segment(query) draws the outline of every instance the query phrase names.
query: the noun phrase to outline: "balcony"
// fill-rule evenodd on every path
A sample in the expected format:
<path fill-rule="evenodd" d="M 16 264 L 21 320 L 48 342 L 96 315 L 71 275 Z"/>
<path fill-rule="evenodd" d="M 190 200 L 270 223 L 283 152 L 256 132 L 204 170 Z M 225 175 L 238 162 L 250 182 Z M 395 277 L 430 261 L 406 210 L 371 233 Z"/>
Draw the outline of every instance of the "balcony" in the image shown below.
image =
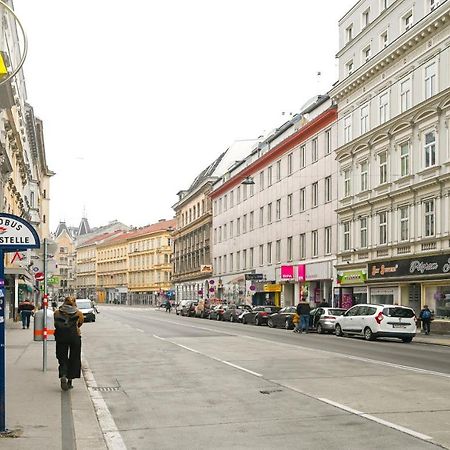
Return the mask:
<path fill-rule="evenodd" d="M 406 254 L 411 253 L 411 246 L 407 245 L 408 246 L 402 246 L 397 248 L 397 255 L 402 255 Z"/>
<path fill-rule="evenodd" d="M 437 244 L 435 240 L 434 242 L 432 242 L 422 243 L 421 247 L 422 251 L 429 251 L 436 250 L 437 248 Z"/>

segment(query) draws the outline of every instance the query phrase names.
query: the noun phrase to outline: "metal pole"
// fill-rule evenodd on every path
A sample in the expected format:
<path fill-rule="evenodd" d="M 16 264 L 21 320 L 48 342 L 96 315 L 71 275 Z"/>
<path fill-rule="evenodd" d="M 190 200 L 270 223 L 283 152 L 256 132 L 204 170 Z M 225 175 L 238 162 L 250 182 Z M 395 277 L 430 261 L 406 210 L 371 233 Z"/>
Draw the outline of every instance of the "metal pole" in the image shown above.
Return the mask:
<path fill-rule="evenodd" d="M 47 252 L 47 240 L 48 239 L 44 238 L 44 282 L 43 305 L 43 315 L 44 313 L 43 320 L 43 371 L 46 372 L 47 370 L 47 311 L 48 307 L 47 284 L 47 261 L 48 257 Z"/>
<path fill-rule="evenodd" d="M 6 378 L 5 361 L 5 295 L 4 262 L 4 251 L 0 249 L 0 432 L 6 432 L 5 405 L 5 382 Z"/>

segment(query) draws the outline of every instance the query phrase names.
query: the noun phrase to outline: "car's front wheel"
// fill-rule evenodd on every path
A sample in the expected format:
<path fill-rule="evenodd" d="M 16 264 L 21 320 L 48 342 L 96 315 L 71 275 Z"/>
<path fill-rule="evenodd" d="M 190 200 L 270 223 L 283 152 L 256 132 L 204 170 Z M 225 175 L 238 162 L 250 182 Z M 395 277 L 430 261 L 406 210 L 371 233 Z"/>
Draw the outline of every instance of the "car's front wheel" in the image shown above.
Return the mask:
<path fill-rule="evenodd" d="M 342 337 L 343 335 L 342 329 L 340 325 L 338 323 L 335 327 L 335 335 L 339 337 Z"/>
<path fill-rule="evenodd" d="M 373 333 L 369 326 L 364 329 L 364 336 L 365 340 L 370 341 L 374 339 Z"/>
<path fill-rule="evenodd" d="M 286 319 L 285 324 L 285 329 L 288 330 L 291 328 L 290 324 L 289 319 Z"/>
<path fill-rule="evenodd" d="M 261 324 L 260 318 L 257 316 L 256 315 L 255 321 L 255 325 L 260 326 Z"/>
<path fill-rule="evenodd" d="M 269 317 L 267 324 L 269 328 L 274 328 L 275 326 L 273 320 L 270 318 Z"/>
<path fill-rule="evenodd" d="M 229 320 L 230 322 L 234 322 L 234 316 L 235 315 L 231 314 Z"/>

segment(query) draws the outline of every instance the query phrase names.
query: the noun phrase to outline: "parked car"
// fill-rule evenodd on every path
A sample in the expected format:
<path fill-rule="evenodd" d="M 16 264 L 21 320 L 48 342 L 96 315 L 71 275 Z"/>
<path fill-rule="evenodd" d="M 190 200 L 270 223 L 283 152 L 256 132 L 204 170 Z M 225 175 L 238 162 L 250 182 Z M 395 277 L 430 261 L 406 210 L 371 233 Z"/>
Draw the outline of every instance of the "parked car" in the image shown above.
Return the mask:
<path fill-rule="evenodd" d="M 363 336 L 367 340 L 372 340 L 381 337 L 391 337 L 398 338 L 407 343 L 412 341 L 416 333 L 416 318 L 414 310 L 405 306 L 369 304 L 371 305 L 360 304 L 354 306 L 341 315 L 336 318 L 335 332 L 336 336 L 351 335 L 358 335 Z"/>
<path fill-rule="evenodd" d="M 326 332 L 330 333 L 334 333 L 335 330 L 336 318 L 341 315 L 345 313 L 346 309 L 341 308 L 323 307 L 319 307 L 311 311 L 310 328 L 315 329 L 317 333 L 322 334 Z"/>
<path fill-rule="evenodd" d="M 86 322 L 95 322 L 96 318 L 93 302 L 89 299 L 76 299 L 76 305 L 79 310 L 83 313 L 85 323 Z"/>
<path fill-rule="evenodd" d="M 190 300 L 185 303 L 185 305 L 181 308 L 180 315 L 183 316 L 188 316 L 188 317 L 196 315 L 195 314 L 195 308 L 197 304 L 197 302 Z"/>
<path fill-rule="evenodd" d="M 209 313 L 208 318 L 212 320 L 219 320 L 217 321 L 223 320 L 223 315 L 226 310 L 227 310 L 228 306 L 225 304 L 219 304 L 215 306 L 209 311 Z"/>
<path fill-rule="evenodd" d="M 238 322 L 239 318 L 244 311 L 251 311 L 251 306 L 247 305 L 238 305 L 232 304 L 227 306 L 229 307 L 224 311 L 223 316 L 223 321 Z"/>
<path fill-rule="evenodd" d="M 285 307 L 281 309 L 277 312 L 270 315 L 267 320 L 267 325 L 272 328 L 278 327 L 282 327 L 286 329 L 293 329 L 294 325 L 292 320 L 296 311 L 296 306 L 288 306 L 290 307 Z"/>
<path fill-rule="evenodd" d="M 176 314 L 179 315 L 181 314 L 181 311 L 182 309 L 189 300 L 181 300 L 180 302 L 176 304 L 175 309 Z"/>
<path fill-rule="evenodd" d="M 257 306 L 242 316 L 242 323 L 246 324 L 251 323 L 251 324 L 260 325 L 267 324 L 268 317 L 272 314 L 278 312 L 281 308 L 269 305 L 264 306 Z"/>
<path fill-rule="evenodd" d="M 200 299 L 195 307 L 195 317 L 202 318 L 207 318 L 213 306 L 208 299 Z"/>

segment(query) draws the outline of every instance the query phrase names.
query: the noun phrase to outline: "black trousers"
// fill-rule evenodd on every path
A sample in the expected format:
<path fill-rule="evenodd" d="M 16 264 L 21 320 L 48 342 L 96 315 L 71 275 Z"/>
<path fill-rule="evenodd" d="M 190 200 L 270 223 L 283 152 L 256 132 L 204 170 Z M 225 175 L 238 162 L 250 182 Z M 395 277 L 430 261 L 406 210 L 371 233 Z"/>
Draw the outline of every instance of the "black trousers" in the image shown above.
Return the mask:
<path fill-rule="evenodd" d="M 425 333 L 428 334 L 430 333 L 430 323 L 431 323 L 430 319 L 422 319 L 423 328 Z"/>
<path fill-rule="evenodd" d="M 59 378 L 65 376 L 70 379 L 80 378 L 81 372 L 81 336 L 77 336 L 68 341 L 60 342 L 56 337 L 56 355 L 59 365 Z"/>

